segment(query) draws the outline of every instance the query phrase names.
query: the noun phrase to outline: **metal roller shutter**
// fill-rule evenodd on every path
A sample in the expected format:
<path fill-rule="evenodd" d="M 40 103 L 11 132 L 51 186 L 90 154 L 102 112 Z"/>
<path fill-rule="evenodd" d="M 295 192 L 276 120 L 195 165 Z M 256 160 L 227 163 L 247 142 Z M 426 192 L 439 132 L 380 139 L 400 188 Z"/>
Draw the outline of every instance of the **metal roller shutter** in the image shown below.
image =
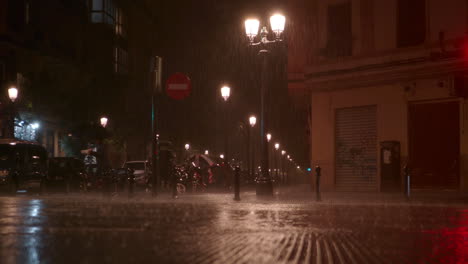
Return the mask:
<path fill-rule="evenodd" d="M 335 174 L 336 176 L 336 189 L 343 191 L 374 191 L 378 189 L 377 180 L 377 106 L 365 106 L 363 107 L 342 108 L 336 110 L 336 130 L 335 134 L 336 158 Z"/>

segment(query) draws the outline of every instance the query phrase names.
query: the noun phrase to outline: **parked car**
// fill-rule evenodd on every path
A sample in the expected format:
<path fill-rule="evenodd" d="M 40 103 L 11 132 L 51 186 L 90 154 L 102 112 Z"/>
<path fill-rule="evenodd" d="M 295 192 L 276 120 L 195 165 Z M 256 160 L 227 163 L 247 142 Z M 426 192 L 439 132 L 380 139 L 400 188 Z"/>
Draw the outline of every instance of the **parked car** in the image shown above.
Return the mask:
<path fill-rule="evenodd" d="M 12 139 L 0 139 L 0 188 L 15 193 L 20 189 L 27 190 L 33 189 L 42 191 L 45 186 L 45 182 L 47 175 L 47 152 L 45 148 L 37 143 Z"/>
<path fill-rule="evenodd" d="M 138 186 L 146 186 L 148 183 L 149 178 L 151 174 L 151 170 L 150 165 L 148 161 L 128 161 L 124 163 L 123 168 L 127 169 L 131 169 L 133 172 L 135 183 Z"/>
<path fill-rule="evenodd" d="M 71 157 L 55 157 L 49 159 L 49 167 L 47 181 L 47 187 L 53 189 L 57 189 L 62 190 L 66 192 L 75 191 L 85 191 L 87 184 L 87 175 L 85 171 L 85 167 L 83 161 L 79 159 Z"/>

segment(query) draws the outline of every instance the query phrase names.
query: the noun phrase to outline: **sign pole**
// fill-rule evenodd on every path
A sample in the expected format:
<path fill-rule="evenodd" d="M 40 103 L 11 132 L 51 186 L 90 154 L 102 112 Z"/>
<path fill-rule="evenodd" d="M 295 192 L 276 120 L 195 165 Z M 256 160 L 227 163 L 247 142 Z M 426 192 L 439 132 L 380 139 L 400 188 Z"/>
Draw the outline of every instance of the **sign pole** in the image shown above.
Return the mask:
<path fill-rule="evenodd" d="M 154 63 L 153 67 L 154 71 L 154 81 L 152 95 L 152 132 L 151 136 L 152 148 L 152 183 L 152 194 L 155 198 L 157 195 L 158 184 L 159 172 L 159 152 L 159 113 L 158 109 L 159 101 L 160 94 L 162 90 L 162 58 L 157 55 L 154 59 Z"/>

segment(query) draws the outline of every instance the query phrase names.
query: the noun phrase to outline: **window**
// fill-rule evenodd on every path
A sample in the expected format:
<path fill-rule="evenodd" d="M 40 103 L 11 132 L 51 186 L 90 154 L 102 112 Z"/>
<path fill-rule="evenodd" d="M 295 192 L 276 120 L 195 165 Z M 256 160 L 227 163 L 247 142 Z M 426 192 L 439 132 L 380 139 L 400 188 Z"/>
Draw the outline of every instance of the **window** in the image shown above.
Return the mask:
<path fill-rule="evenodd" d="M 113 25 L 115 24 L 116 10 L 114 4 L 112 0 L 92 0 L 91 11 L 91 22 L 94 23 L 103 23 Z"/>
<path fill-rule="evenodd" d="M 352 17 L 351 2 L 346 2 L 344 3 L 336 4 L 328 6 L 328 34 L 327 45 L 325 51 L 325 55 L 329 57 L 333 57 L 352 56 Z"/>
<path fill-rule="evenodd" d="M 115 32 L 118 35 L 124 37 L 126 36 L 126 18 L 124 13 L 122 9 L 117 7 L 116 12 L 116 13 Z"/>
<path fill-rule="evenodd" d="M 399 48 L 404 47 L 414 46 L 422 44 L 425 40 L 426 36 L 426 5 L 425 0 L 398 0 L 398 6 L 397 45 Z"/>
<path fill-rule="evenodd" d="M 127 51 L 119 47 L 116 47 L 114 50 L 114 71 L 119 74 L 127 74 L 128 72 L 128 58 Z"/>

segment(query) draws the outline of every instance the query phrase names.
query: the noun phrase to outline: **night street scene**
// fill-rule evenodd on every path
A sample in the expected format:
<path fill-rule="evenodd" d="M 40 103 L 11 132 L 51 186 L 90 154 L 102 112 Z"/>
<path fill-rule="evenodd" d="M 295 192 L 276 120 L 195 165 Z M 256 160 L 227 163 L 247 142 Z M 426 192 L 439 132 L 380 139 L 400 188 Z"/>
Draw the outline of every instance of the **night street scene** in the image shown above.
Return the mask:
<path fill-rule="evenodd" d="M 468 0 L 89 0 L 0 0 L 0 264 L 84 263 L 240 263 L 387 264 L 468 263 L 468 69 Z"/>

